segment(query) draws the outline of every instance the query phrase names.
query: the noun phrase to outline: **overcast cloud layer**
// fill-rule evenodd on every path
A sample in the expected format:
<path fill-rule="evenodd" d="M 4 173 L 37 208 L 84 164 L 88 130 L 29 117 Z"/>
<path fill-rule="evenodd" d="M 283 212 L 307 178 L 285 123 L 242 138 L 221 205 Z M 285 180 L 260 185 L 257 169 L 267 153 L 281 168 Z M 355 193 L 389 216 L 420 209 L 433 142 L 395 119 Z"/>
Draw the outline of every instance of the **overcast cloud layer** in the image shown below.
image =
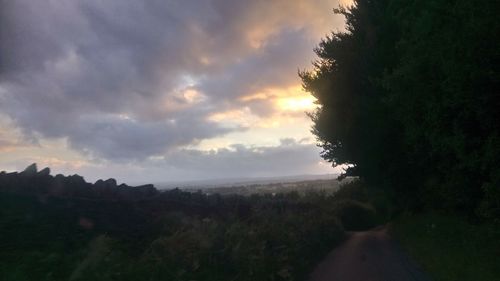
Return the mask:
<path fill-rule="evenodd" d="M 27 155 L 26 146 L 38 146 L 38 154 L 47 156 L 53 143 L 64 143 L 57 155 L 49 155 L 51 159 L 69 159 L 86 163 L 81 170 L 87 169 L 91 177 L 97 173 L 91 169 L 105 162 L 112 166 L 127 163 L 130 171 L 152 166 L 158 168 L 157 177 L 161 177 L 162 169 L 172 171 L 172 175 L 185 175 L 194 178 L 211 177 L 263 175 L 270 171 L 283 174 L 314 172 L 312 166 L 320 160 L 313 141 L 279 140 L 295 136 L 276 134 L 273 146 L 250 143 L 244 137 L 225 147 L 216 147 L 211 151 L 195 147 L 209 139 L 223 139 L 228 135 L 253 131 L 259 122 L 245 122 L 250 118 L 263 122 L 286 119 L 304 121 L 303 111 L 295 112 L 278 109 L 276 101 L 286 90 L 299 85 L 296 69 L 308 67 L 313 57 L 312 48 L 329 30 L 342 27 L 342 19 L 333 15 L 332 8 L 339 4 L 335 1 L 310 0 L 236 1 L 209 0 L 196 1 L 76 0 L 42 1 L 21 0 L 11 1 L 0 0 L 0 115 L 9 122 L 2 124 L 4 131 L 0 136 L 0 150 L 10 152 L 9 159 L 0 159 L 0 165 L 7 167 Z M 312 138 L 306 128 L 302 137 Z M 236 112 L 240 121 L 231 123 Z"/>

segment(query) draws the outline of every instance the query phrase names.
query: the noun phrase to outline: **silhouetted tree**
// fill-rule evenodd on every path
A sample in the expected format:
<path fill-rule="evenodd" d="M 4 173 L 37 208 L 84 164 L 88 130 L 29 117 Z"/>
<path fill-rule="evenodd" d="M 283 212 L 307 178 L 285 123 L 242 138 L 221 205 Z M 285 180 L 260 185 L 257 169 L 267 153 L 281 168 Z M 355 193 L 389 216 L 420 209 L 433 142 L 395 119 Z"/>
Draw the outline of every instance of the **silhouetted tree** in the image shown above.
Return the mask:
<path fill-rule="evenodd" d="M 429 205 L 480 212 L 484 216 L 499 216 L 500 170 L 498 162 L 500 158 L 500 110 L 498 80 L 499 53 L 495 38 L 499 32 L 494 1 L 411 1 L 389 0 L 379 1 L 359 0 L 351 7 L 334 10 L 346 17 L 346 31 L 335 32 L 323 39 L 315 50 L 319 60 L 313 63 L 313 70 L 300 73 L 304 88 L 317 98 L 321 107 L 310 115 L 314 123 L 313 130 L 323 150 L 322 157 L 334 165 L 351 164 L 346 174 L 362 176 L 367 182 L 392 192 L 405 205 L 411 203 L 415 206 Z"/>

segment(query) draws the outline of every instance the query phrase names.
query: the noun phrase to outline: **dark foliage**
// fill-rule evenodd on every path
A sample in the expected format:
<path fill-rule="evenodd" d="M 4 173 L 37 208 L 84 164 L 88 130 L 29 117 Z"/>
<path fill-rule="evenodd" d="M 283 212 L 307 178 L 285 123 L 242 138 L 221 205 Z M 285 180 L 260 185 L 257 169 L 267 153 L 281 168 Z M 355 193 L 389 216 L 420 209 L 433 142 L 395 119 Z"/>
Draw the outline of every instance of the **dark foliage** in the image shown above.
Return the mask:
<path fill-rule="evenodd" d="M 315 265 L 337 244 L 343 239 L 344 232 L 337 218 L 335 197 L 317 193 L 298 194 L 254 195 L 247 197 L 235 195 L 207 195 L 200 192 L 185 192 L 178 189 L 159 191 L 152 186 L 132 187 L 125 185 L 117 186 L 114 180 L 101 181 L 91 184 L 76 175 L 67 177 L 60 175 L 52 177 L 47 170 L 37 171 L 34 165 L 20 173 L 0 173 L 0 274 L 2 280 L 215 280 L 305 280 Z"/>
<path fill-rule="evenodd" d="M 345 230 L 356 231 L 361 231 L 370 229 L 376 226 L 376 213 L 374 209 L 370 206 L 354 200 L 342 200 L 336 203 L 336 212 Z"/>
<path fill-rule="evenodd" d="M 491 219 L 500 219 L 500 142 L 499 49 L 497 37 L 500 32 L 497 16 L 498 2 L 486 0 L 472 1 L 465 0 L 445 1 L 441 0 L 419 1 L 384 0 L 380 1 L 356 0 L 353 7 L 336 9 L 347 19 L 347 31 L 333 33 L 322 41 L 316 50 L 319 59 L 314 63 L 314 70 L 300 73 L 305 89 L 317 98 L 321 106 L 311 117 L 314 122 L 313 130 L 324 150 L 321 156 L 335 165 L 351 164 L 348 174 L 360 176 L 369 184 L 386 190 L 401 207 L 416 209 L 424 207 L 442 208 Z"/>

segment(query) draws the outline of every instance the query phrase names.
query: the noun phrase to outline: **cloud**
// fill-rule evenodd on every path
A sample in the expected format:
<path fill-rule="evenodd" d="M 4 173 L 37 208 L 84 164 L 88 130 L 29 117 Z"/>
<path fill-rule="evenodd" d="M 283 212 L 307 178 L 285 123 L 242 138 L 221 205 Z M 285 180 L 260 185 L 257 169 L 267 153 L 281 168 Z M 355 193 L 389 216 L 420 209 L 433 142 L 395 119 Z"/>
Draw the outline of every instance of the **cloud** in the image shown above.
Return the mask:
<path fill-rule="evenodd" d="M 168 155 L 162 160 L 164 165 L 187 171 L 194 170 L 199 174 L 201 178 L 228 177 L 250 177 L 303 174 L 312 173 L 331 172 L 328 164 L 321 162 L 318 156 L 319 149 L 313 144 L 305 142 L 301 142 L 294 139 L 282 139 L 279 145 L 271 146 L 251 146 L 240 144 L 233 144 L 226 148 L 205 151 L 193 149 L 183 149 L 175 151 Z"/>
<path fill-rule="evenodd" d="M 74 127 L 69 139 L 71 147 L 95 156 L 102 156 L 107 159 L 122 160 L 126 160 L 131 158 L 140 160 L 152 155 L 165 154 L 169 148 L 188 144 L 200 139 L 213 137 L 230 130 L 219 127 L 215 125 L 207 126 L 208 122 L 203 121 L 190 118 L 150 122 L 142 122 L 126 117 L 119 117 L 113 116 L 105 117 L 101 116 L 97 117 L 88 116 L 84 116 L 77 123 L 79 127 Z"/>
<path fill-rule="evenodd" d="M 14 151 L 19 149 L 35 145 L 37 142 L 32 142 L 28 139 L 23 138 L 22 133 L 19 129 L 16 129 L 13 125 L 11 120 L 6 116 L 0 113 L 0 153 L 4 153 Z"/>
<path fill-rule="evenodd" d="M 209 150 L 189 149 L 178 149 L 171 151 L 160 157 L 154 157 L 142 162 L 140 166 L 114 162 L 95 165 L 91 164 L 82 168 L 82 174 L 91 176 L 85 177 L 92 181 L 101 178 L 114 177 L 120 180 L 128 178 L 127 182 L 142 183 L 174 181 L 249 177 L 270 177 L 303 174 L 316 174 L 341 172 L 331 168 L 330 164 L 320 160 L 318 154 L 320 149 L 311 143 L 292 139 L 283 139 L 280 144 L 271 146 L 255 146 L 240 144 L 233 144 L 225 148 Z"/>
<path fill-rule="evenodd" d="M 149 157 L 162 156 L 183 146 L 248 128 L 240 124 L 228 126 L 224 119 L 214 123 L 210 116 L 233 110 L 249 110 L 251 115 L 263 118 L 278 114 L 271 99 L 244 101 L 242 97 L 272 88 L 290 87 L 298 84 L 297 69 L 307 66 L 312 56 L 312 46 L 335 25 L 340 26 L 342 21 L 331 12 L 336 2 L 321 0 L 228 1 L 216 0 L 193 1 L 77 0 L 45 1 L 18 0 L 0 2 L 0 109 L 2 113 L 8 115 L 27 139 L 61 138 L 66 140 L 70 148 L 90 156 L 114 161 L 129 160 L 141 161 Z M 239 153 L 243 156 L 260 155 L 255 150 L 234 148 L 219 151 L 213 161 Z M 198 152 L 184 150 L 185 156 L 193 158 Z M 212 155 L 199 152 L 200 159 L 211 159 Z M 272 154 L 278 151 L 262 149 L 264 154 Z M 3 148 L 12 144 L 3 139 Z"/>

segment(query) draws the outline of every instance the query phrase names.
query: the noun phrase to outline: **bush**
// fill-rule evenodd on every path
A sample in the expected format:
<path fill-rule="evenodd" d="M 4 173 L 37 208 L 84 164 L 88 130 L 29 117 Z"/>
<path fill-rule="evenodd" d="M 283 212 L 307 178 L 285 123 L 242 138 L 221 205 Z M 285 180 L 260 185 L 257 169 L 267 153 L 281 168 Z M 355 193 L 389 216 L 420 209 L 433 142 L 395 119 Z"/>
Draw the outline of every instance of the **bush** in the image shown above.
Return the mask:
<path fill-rule="evenodd" d="M 192 194 L 178 190 L 161 193 L 158 197 L 142 202 L 95 200 L 76 198 L 47 198 L 40 200 L 34 195 L 19 195 L 0 192 L 0 202 L 4 216 L 0 216 L 0 235 L 4 246 L 0 252 L 0 280 L 100 280 L 104 281 L 113 280 L 175 280 L 179 281 L 202 280 L 207 281 L 304 280 L 318 262 L 322 260 L 344 237 L 343 229 L 331 207 L 335 205 L 335 198 L 321 193 L 309 193 L 303 196 L 291 195 L 256 195 L 251 197 Z M 81 217 L 92 219 L 95 225 L 90 229 L 82 228 L 78 222 Z"/>
<path fill-rule="evenodd" d="M 360 180 L 356 179 L 349 182 L 342 184 L 337 192 L 335 192 L 334 197 L 339 200 L 342 199 L 349 199 L 358 201 L 363 202 L 367 202 L 371 197 L 367 188 L 365 184 Z"/>
<path fill-rule="evenodd" d="M 352 200 L 342 200 L 337 202 L 334 208 L 334 210 L 341 222 L 345 230 L 352 231 L 361 231 L 370 229 L 377 225 L 377 217 L 374 208 L 367 204 L 362 203 L 358 201 Z"/>
<path fill-rule="evenodd" d="M 376 224 L 383 224 L 391 220 L 396 213 L 397 207 L 395 206 L 390 194 L 386 189 L 369 186 L 364 181 L 357 179 L 351 181 L 341 185 L 339 190 L 334 195 L 335 200 L 353 200 L 366 204 L 376 211 Z"/>

